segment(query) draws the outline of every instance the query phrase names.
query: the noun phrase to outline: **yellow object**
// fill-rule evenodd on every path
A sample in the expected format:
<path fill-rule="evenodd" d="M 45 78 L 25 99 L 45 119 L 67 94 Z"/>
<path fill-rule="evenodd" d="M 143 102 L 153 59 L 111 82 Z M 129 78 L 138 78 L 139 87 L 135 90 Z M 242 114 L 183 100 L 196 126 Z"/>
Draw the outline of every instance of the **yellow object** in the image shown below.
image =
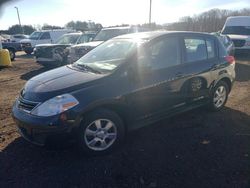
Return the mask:
<path fill-rule="evenodd" d="M 0 49 L 0 66 L 12 66 L 11 59 L 10 58 L 9 51 L 6 49 Z"/>

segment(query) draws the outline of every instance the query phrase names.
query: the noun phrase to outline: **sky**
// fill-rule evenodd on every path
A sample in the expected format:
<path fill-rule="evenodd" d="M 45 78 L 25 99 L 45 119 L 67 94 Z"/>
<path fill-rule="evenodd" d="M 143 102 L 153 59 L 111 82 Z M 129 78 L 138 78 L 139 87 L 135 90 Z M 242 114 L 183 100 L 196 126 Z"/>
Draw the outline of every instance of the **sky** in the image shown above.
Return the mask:
<path fill-rule="evenodd" d="M 18 24 L 17 12 L 14 6 L 18 7 L 22 25 L 32 25 L 34 26 L 46 24 L 63 26 L 68 22 L 74 20 L 86 21 L 90 20 L 96 23 L 100 23 L 104 26 L 107 26 L 123 24 L 140 24 L 147 23 L 149 18 L 149 0 L 16 0 L 12 0 L 0 9 L 0 30 L 7 29 L 12 25 Z M 244 8 L 250 8 L 250 0 L 152 0 L 152 21 L 161 24 L 174 22 L 184 16 L 191 16 L 208 10 L 213 8 L 228 9 L 234 10 Z"/>

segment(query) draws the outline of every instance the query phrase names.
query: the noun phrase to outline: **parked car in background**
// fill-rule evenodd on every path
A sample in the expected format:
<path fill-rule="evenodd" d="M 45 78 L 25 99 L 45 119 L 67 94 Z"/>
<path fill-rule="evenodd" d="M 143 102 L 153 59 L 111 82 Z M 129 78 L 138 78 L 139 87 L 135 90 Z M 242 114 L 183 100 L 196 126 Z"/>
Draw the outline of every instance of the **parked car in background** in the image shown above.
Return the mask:
<path fill-rule="evenodd" d="M 11 40 L 8 42 L 19 42 L 23 39 L 26 39 L 30 37 L 28 35 L 20 34 L 14 34 L 16 35 L 11 35 L 9 40 Z"/>
<path fill-rule="evenodd" d="M 88 52 L 96 47 L 102 43 L 114 37 L 125 34 L 139 32 L 146 31 L 146 29 L 144 28 L 129 26 L 125 26 L 127 27 L 119 27 L 103 28 L 96 36 L 91 42 L 82 44 L 75 45 L 70 47 L 69 51 L 68 62 L 71 63 L 75 62 Z"/>
<path fill-rule="evenodd" d="M 40 44 L 35 46 L 34 53 L 37 62 L 41 64 L 46 66 L 47 65 L 63 65 L 67 63 L 68 50 L 67 52 L 66 48 L 68 47 L 75 44 L 79 44 L 88 42 L 95 37 L 95 33 L 83 33 L 79 32 L 77 33 L 72 33 L 63 35 L 55 44 Z"/>
<path fill-rule="evenodd" d="M 1 42 L 9 42 L 11 36 L 6 34 L 1 34 L 0 37 Z"/>
<path fill-rule="evenodd" d="M 230 38 L 229 36 L 221 34 L 220 32 L 215 32 L 217 33 L 211 33 L 213 34 L 219 38 L 219 39 L 225 47 L 229 55 L 230 55 L 234 56 L 235 54 L 235 47 L 233 42 Z"/>
<path fill-rule="evenodd" d="M 36 31 L 31 34 L 28 39 L 24 39 L 20 41 L 23 49 L 26 52 L 24 53 L 30 54 L 32 53 L 35 46 L 39 44 L 43 44 L 54 43 L 63 35 L 67 33 L 71 33 L 73 32 L 72 30 L 64 29 L 59 29 L 55 30 L 50 30 Z"/>
<path fill-rule="evenodd" d="M 0 34 L 0 42 L 6 42 L 6 39 L 2 36 Z"/>
<path fill-rule="evenodd" d="M 239 51 L 247 50 L 248 52 L 250 49 L 250 16 L 234 16 L 236 17 L 231 17 L 227 18 L 227 19 L 224 26 L 222 30 L 222 34 L 227 35 L 231 38 L 234 43 L 235 49 Z"/>
<path fill-rule="evenodd" d="M 77 140 L 80 151 L 89 154 L 103 154 L 112 150 L 120 144 L 128 131 L 136 129 L 140 127 L 179 113 L 207 104 L 214 112 L 222 109 L 226 102 L 235 78 L 235 59 L 229 55 L 217 37 L 209 34 L 188 32 L 147 32 L 120 36 L 105 42 L 94 49 L 73 64 L 54 69 L 32 78 L 25 85 L 14 105 L 12 112 L 14 119 L 21 134 L 24 138 L 35 144 L 42 145 L 53 141 L 57 135 L 70 135 Z"/>
<path fill-rule="evenodd" d="M 22 51 L 22 48 L 20 42 L 4 42 L 2 43 L 3 49 L 8 49 L 9 53 L 10 53 L 10 57 L 12 61 L 15 60 L 16 55 L 14 54 L 18 51 Z"/>

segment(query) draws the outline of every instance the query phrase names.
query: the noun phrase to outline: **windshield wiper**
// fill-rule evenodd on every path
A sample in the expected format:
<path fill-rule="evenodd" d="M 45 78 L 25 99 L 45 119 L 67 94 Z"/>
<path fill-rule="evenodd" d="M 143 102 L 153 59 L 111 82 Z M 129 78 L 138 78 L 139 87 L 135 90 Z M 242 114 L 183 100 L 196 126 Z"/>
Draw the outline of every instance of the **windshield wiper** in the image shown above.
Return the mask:
<path fill-rule="evenodd" d="M 73 64 L 76 66 L 88 71 L 99 74 L 102 74 L 102 72 L 95 69 L 91 67 L 84 64 Z"/>

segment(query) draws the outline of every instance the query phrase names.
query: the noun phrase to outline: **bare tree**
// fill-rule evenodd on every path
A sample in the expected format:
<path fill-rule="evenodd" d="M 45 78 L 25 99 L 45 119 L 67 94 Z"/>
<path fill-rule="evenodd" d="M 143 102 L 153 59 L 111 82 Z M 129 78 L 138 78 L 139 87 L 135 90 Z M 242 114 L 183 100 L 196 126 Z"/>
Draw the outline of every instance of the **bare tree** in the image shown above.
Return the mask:
<path fill-rule="evenodd" d="M 216 32 L 222 29 L 223 26 L 226 20 L 229 16 L 250 16 L 250 9 L 244 9 L 233 11 L 229 10 L 213 9 L 198 15 L 184 17 L 179 20 L 179 22 L 171 23 L 173 24 L 168 24 L 166 27 L 167 30 L 176 30 L 189 31 L 210 32 Z"/>

